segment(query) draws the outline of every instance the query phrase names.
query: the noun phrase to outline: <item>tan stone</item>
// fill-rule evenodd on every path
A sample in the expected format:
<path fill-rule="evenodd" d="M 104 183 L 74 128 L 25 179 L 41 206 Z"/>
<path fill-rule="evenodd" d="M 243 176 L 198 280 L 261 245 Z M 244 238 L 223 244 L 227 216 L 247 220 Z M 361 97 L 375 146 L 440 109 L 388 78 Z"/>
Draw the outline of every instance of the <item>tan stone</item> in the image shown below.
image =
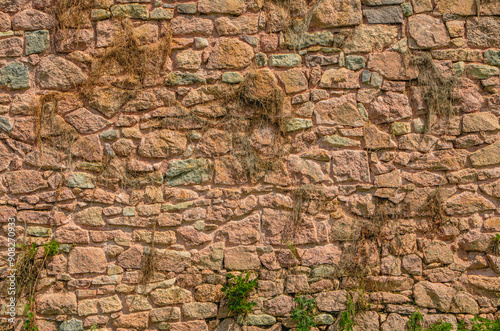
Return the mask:
<path fill-rule="evenodd" d="M 235 38 L 220 38 L 209 56 L 207 66 L 208 69 L 241 69 L 249 66 L 254 55 L 253 50 L 251 46 Z"/>

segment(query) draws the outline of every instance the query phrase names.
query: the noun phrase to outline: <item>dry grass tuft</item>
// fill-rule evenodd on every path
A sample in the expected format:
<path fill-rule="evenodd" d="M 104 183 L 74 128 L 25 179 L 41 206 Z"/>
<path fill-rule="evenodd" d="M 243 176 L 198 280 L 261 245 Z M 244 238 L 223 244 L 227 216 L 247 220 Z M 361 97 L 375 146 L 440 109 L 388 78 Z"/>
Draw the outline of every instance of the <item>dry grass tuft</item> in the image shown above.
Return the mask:
<path fill-rule="evenodd" d="M 441 191 L 438 189 L 431 195 L 429 197 L 424 205 L 421 210 L 421 212 L 429 215 L 428 222 L 428 228 L 427 233 L 433 236 L 437 235 L 438 232 L 445 223 L 447 219 L 445 213 L 443 209 L 443 200 Z"/>
<path fill-rule="evenodd" d="M 156 223 L 152 233 L 151 242 L 148 254 L 146 254 L 143 263 L 141 270 L 141 274 L 140 283 L 143 284 L 147 284 L 155 273 L 158 256 L 156 249 L 154 246 L 156 231 Z"/>
<path fill-rule="evenodd" d="M 168 28 L 164 34 L 157 43 L 143 45 L 131 21 L 127 19 L 121 21 L 121 28 L 113 41 L 112 45 L 105 50 L 103 55 L 94 61 L 88 82 L 85 85 L 82 92 L 88 97 L 93 91 L 94 86 L 102 84 L 101 78 L 106 75 L 120 78 L 122 87 L 132 89 L 141 87 L 145 79 L 149 76 L 155 75 L 164 70 L 166 62 L 171 52 L 171 33 Z"/>
<path fill-rule="evenodd" d="M 435 115 L 447 118 L 457 114 L 453 103 L 457 101 L 457 98 L 453 92 L 459 81 L 457 77 L 453 75 L 443 75 L 436 66 L 429 52 L 421 55 L 412 57 L 412 62 L 419 69 L 418 84 L 423 88 L 424 97 L 428 110 L 428 123 L 430 123 L 431 116 Z"/>
<path fill-rule="evenodd" d="M 53 13 L 57 20 L 56 33 L 65 33 L 67 29 L 78 29 L 85 28 L 90 26 L 90 13 L 96 0 L 53 0 L 52 7 Z"/>

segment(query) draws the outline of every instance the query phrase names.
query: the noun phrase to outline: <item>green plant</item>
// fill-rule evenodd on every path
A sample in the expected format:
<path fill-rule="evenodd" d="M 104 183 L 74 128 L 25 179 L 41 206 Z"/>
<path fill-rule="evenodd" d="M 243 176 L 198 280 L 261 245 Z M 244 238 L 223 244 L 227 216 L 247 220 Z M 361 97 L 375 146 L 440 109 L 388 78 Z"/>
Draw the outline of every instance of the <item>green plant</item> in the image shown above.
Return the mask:
<path fill-rule="evenodd" d="M 250 273 L 248 272 L 244 277 L 242 274 L 235 276 L 229 273 L 227 276 L 228 280 L 226 284 L 224 284 L 222 290 L 227 300 L 227 306 L 230 312 L 232 312 L 235 314 L 245 314 L 249 313 L 256 304 L 254 301 L 249 302 L 247 301 L 249 293 L 257 286 L 257 279 L 250 280 Z"/>
<path fill-rule="evenodd" d="M 98 326 L 97 323 L 95 323 L 91 326 L 90 330 L 92 331 L 97 330 Z"/>
<path fill-rule="evenodd" d="M 314 311 L 315 313 L 316 305 L 314 299 L 308 299 L 302 295 L 294 298 L 295 305 L 293 310 L 291 314 L 292 319 L 297 323 L 296 325 L 297 331 L 309 331 L 311 327 L 315 327 L 316 325 Z"/>
<path fill-rule="evenodd" d="M 483 318 L 476 316 L 471 320 L 472 324 L 472 331 L 500 331 L 500 317 L 495 320 L 491 320 L 484 318 Z"/>
<path fill-rule="evenodd" d="M 348 294 L 347 301 L 347 306 L 346 310 L 341 313 L 339 321 L 339 331 L 352 331 L 353 329 L 354 324 L 354 320 L 353 320 L 356 314 L 356 306 L 350 294 Z"/>
<path fill-rule="evenodd" d="M 35 324 L 35 318 L 34 320 L 35 315 L 33 312 L 33 308 L 34 300 L 31 296 L 30 301 L 30 302 L 26 304 L 24 311 L 24 314 L 27 314 L 28 318 L 24 321 L 23 325 L 23 329 L 26 331 L 38 331 L 38 327 Z"/>
<path fill-rule="evenodd" d="M 492 239 L 491 245 L 491 249 L 494 255 L 500 255 L 500 234 L 497 233 Z"/>
<path fill-rule="evenodd" d="M 442 322 L 444 323 L 435 323 L 430 326 L 426 331 L 449 331 L 453 330 L 453 326 L 452 324 L 447 322 Z"/>
<path fill-rule="evenodd" d="M 423 317 L 419 310 L 416 310 L 410 317 L 407 323 L 408 331 L 423 331 L 423 329 L 421 325 L 423 321 Z"/>

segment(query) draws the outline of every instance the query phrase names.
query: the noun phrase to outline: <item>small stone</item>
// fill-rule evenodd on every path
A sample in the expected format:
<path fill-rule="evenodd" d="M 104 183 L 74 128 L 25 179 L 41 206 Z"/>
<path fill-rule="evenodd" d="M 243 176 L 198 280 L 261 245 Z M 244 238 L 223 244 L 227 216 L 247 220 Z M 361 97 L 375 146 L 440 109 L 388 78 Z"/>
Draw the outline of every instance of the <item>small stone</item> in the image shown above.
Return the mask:
<path fill-rule="evenodd" d="M 286 93 L 295 93 L 303 91 L 308 88 L 308 83 L 307 79 L 302 71 L 298 69 L 292 69 L 287 71 L 281 72 L 278 75 L 282 83 L 284 84 Z"/>
<path fill-rule="evenodd" d="M 262 67 L 267 66 L 268 62 L 268 59 L 266 54 L 262 53 L 257 53 L 254 58 L 255 58 L 255 62 L 257 66 Z"/>
<path fill-rule="evenodd" d="M 342 68 L 338 69 L 334 68 L 326 71 L 324 73 L 319 84 L 320 87 L 325 88 L 331 88 L 354 89 L 360 87 L 359 78 L 361 73 L 350 70 L 346 68 Z"/>
<path fill-rule="evenodd" d="M 70 252 L 68 259 L 68 272 L 71 274 L 94 273 L 104 273 L 106 269 L 107 260 L 104 252 L 101 248 L 95 247 L 74 247 Z"/>
<path fill-rule="evenodd" d="M 286 131 L 289 132 L 293 132 L 306 129 L 311 128 L 313 125 L 312 121 L 308 119 L 294 118 L 289 120 L 287 120 L 285 125 L 286 127 Z"/>
<path fill-rule="evenodd" d="M 109 10 L 103 9 L 93 9 L 91 13 L 91 20 L 95 21 L 99 21 L 107 19 L 111 17 L 111 13 Z"/>
<path fill-rule="evenodd" d="M 408 3 L 403 3 L 400 5 L 402 9 L 403 13 L 404 16 L 407 17 L 412 16 L 414 14 L 412 5 L 410 4 L 412 3 L 406 2 Z"/>
<path fill-rule="evenodd" d="M 140 19 L 145 20 L 149 18 L 149 13 L 146 5 L 136 4 L 124 4 L 122 5 L 115 5 L 111 7 L 111 12 L 113 17 L 122 18 L 129 18 Z"/>
<path fill-rule="evenodd" d="M 210 174 L 208 167 L 208 163 L 206 159 L 189 159 L 185 160 L 181 160 L 173 161 L 169 164 L 169 168 L 165 174 L 165 179 L 169 186 L 173 186 L 193 184 L 200 184 L 209 180 Z"/>
<path fill-rule="evenodd" d="M 45 30 L 37 30 L 39 31 L 26 32 L 26 55 L 37 54 L 42 52 L 48 49 L 49 45 L 49 31 Z"/>
<path fill-rule="evenodd" d="M 337 135 L 333 135 L 331 136 L 325 136 L 324 138 L 324 142 L 333 147 L 355 147 L 360 146 L 361 143 L 359 141 L 351 139 Z"/>
<path fill-rule="evenodd" d="M 354 71 L 362 69 L 364 66 L 365 68 L 365 60 L 363 56 L 353 55 L 347 55 L 345 59 L 346 68 Z"/>
<path fill-rule="evenodd" d="M 187 14 L 195 14 L 197 11 L 197 3 L 193 2 L 189 2 L 191 3 L 181 3 L 177 4 L 177 10 L 180 12 L 178 13 Z"/>
<path fill-rule="evenodd" d="M 374 87 L 376 88 L 380 88 L 382 86 L 383 78 L 381 75 L 375 72 L 374 71 L 371 75 L 369 84 Z"/>
<path fill-rule="evenodd" d="M 249 314 L 244 317 L 241 315 L 238 316 L 237 320 L 239 324 L 253 325 L 260 326 L 265 326 L 274 325 L 276 322 L 276 318 L 273 316 L 266 314 L 261 314 L 257 315 L 251 314 Z"/>
<path fill-rule="evenodd" d="M 239 72 L 227 72 L 222 74 L 222 82 L 232 84 L 236 84 L 241 82 L 245 79 L 244 78 Z"/>
<path fill-rule="evenodd" d="M 419 14 L 409 18 L 409 31 L 417 46 L 424 49 L 448 45 L 450 41 L 447 29 L 441 19 L 433 17 L 429 15 Z"/>
<path fill-rule="evenodd" d="M 500 50 L 487 50 L 484 54 L 484 56 L 486 60 L 487 63 L 491 65 L 500 66 Z"/>
<path fill-rule="evenodd" d="M 13 90 L 25 89 L 30 87 L 28 68 L 20 62 L 12 62 L 4 66 L 0 71 L 0 84 L 9 88 Z"/>
<path fill-rule="evenodd" d="M 299 66 L 302 62 L 302 58 L 300 55 L 292 53 L 288 53 L 290 54 L 283 54 L 271 55 L 270 60 L 270 66 L 281 67 L 294 67 Z"/>
<path fill-rule="evenodd" d="M 315 11 L 314 11 L 312 20 L 321 28 L 329 28 L 360 25 L 362 22 L 361 1 L 353 0 L 327 0 L 319 3 Z"/>
<path fill-rule="evenodd" d="M 500 164 L 500 141 L 497 142 L 476 151 L 470 154 L 470 159 L 473 167 L 479 167 L 496 165 Z"/>
<path fill-rule="evenodd" d="M 150 19 L 153 20 L 169 20 L 173 18 L 174 16 L 174 10 L 172 9 L 159 8 L 155 8 L 150 14 Z"/>
<path fill-rule="evenodd" d="M 417 118 L 413 120 L 412 125 L 413 123 L 413 128 L 416 133 L 423 133 L 425 130 L 425 123 L 423 119 L 421 118 Z"/>
<path fill-rule="evenodd" d="M 403 12 L 401 6 L 380 6 L 382 7 L 367 8 L 363 10 L 363 13 L 367 19 L 369 24 L 377 24 L 381 23 L 385 24 L 402 23 L 403 21 Z"/>
<path fill-rule="evenodd" d="M 75 222 L 79 224 L 95 227 L 100 227 L 105 225 L 105 223 L 102 216 L 102 207 L 89 207 L 75 214 L 74 217 Z"/>
<path fill-rule="evenodd" d="M 197 74 L 193 73 L 183 72 L 178 71 L 174 72 L 168 73 L 165 79 L 165 85 L 168 86 L 186 85 L 201 84 L 206 84 L 206 79 Z"/>
<path fill-rule="evenodd" d="M 194 40 L 195 44 L 195 48 L 198 49 L 203 49 L 207 47 L 208 47 L 209 44 L 207 39 L 205 38 L 199 37 L 195 37 Z"/>
<path fill-rule="evenodd" d="M 44 12 L 33 9 L 28 9 L 15 14 L 12 18 L 12 26 L 13 30 L 48 30 L 55 25 L 55 21 L 54 17 Z"/>
<path fill-rule="evenodd" d="M 316 117 L 317 124 L 338 125 L 343 125 L 356 127 L 360 127 L 364 125 L 364 122 L 357 108 L 356 96 L 353 92 L 352 94 L 347 94 L 337 98 L 328 99 L 317 103 L 315 111 Z"/>
<path fill-rule="evenodd" d="M 186 50 L 186 51 L 179 52 L 176 57 L 177 66 L 182 69 L 195 69 L 195 70 L 200 68 L 202 60 L 201 56 L 201 52 L 198 52 L 190 50 Z"/>
<path fill-rule="evenodd" d="M 11 123 L 10 118 L 2 116 L 0 116 L 0 129 L 1 129 L 7 133 L 9 133 L 11 132 L 13 128 Z"/>
<path fill-rule="evenodd" d="M 84 330 L 83 323 L 81 320 L 78 320 L 74 318 L 73 318 L 70 320 L 64 321 L 64 322 L 60 324 L 57 330 L 60 331 L 82 331 Z"/>
<path fill-rule="evenodd" d="M 391 133 L 394 135 L 402 135 L 407 134 L 411 132 L 411 127 L 409 123 L 401 122 L 393 122 L 391 126 Z"/>
<path fill-rule="evenodd" d="M 93 176 L 89 174 L 81 172 L 77 172 L 70 175 L 67 180 L 67 184 L 65 184 L 69 187 L 76 187 L 84 189 L 92 189 L 95 187 L 94 182 L 95 180 Z"/>
<path fill-rule="evenodd" d="M 302 35 L 299 45 L 291 40 L 285 39 L 285 46 L 291 49 L 301 49 L 309 47 L 318 45 L 325 46 L 332 46 L 334 38 L 333 32 L 328 31 L 323 31 L 319 32 L 310 33 L 306 32 Z"/>
<path fill-rule="evenodd" d="M 245 0 L 201 0 L 198 4 L 198 11 L 202 13 L 208 14 L 213 13 L 225 14 L 240 15 L 244 12 L 245 6 Z"/>
<path fill-rule="evenodd" d="M 249 66 L 254 55 L 253 48 L 249 45 L 235 38 L 219 38 L 216 45 L 211 52 L 208 59 L 207 68 L 210 69 L 241 69 Z"/>

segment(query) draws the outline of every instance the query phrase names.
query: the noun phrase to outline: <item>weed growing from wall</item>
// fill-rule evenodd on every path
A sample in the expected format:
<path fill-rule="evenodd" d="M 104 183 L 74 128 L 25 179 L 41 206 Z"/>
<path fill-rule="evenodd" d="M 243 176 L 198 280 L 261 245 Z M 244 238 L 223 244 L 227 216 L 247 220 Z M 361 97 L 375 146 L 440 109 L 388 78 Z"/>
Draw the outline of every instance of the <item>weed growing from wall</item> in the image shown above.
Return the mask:
<path fill-rule="evenodd" d="M 309 299 L 305 296 L 301 295 L 294 298 L 294 308 L 291 313 L 291 317 L 296 324 L 297 331 L 309 331 L 312 327 L 316 327 L 315 317 L 316 307 L 317 307 L 314 299 Z"/>
<path fill-rule="evenodd" d="M 223 285 L 222 291 L 224 294 L 227 301 L 227 306 L 229 311 L 237 315 L 241 314 L 245 315 L 251 312 L 252 308 L 257 304 L 252 301 L 248 302 L 248 297 L 250 293 L 257 285 L 257 279 L 250 280 L 250 274 L 248 271 L 244 277 L 242 273 L 241 275 L 235 276 L 230 273 L 227 276 L 227 283 Z"/>

